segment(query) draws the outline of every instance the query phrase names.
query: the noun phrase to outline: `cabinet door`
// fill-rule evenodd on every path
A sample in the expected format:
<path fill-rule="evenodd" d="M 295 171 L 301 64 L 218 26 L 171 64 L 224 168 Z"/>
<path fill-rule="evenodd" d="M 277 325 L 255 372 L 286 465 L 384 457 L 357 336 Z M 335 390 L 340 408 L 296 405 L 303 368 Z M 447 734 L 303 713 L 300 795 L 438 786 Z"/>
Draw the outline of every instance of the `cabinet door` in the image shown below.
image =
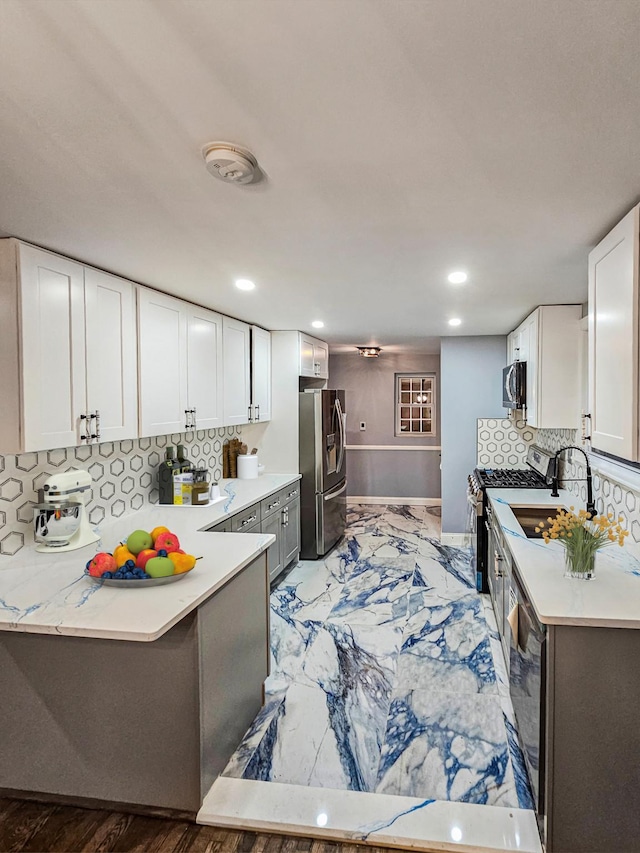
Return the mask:
<path fill-rule="evenodd" d="M 185 305 L 181 301 L 141 286 L 138 291 L 138 321 L 140 397 L 140 432 L 141 436 L 164 435 L 184 432 L 186 424 L 187 395 L 186 320 Z"/>
<path fill-rule="evenodd" d="M 638 287 L 639 209 L 637 205 L 604 239 L 589 255 L 589 358 L 591 433 L 593 447 L 631 461 L 638 460 Z"/>
<path fill-rule="evenodd" d="M 187 408 L 195 411 L 193 417 L 196 428 L 201 430 L 218 428 L 223 425 L 223 323 L 221 315 L 203 308 L 186 305 L 187 318 Z"/>
<path fill-rule="evenodd" d="M 323 342 L 316 342 L 314 345 L 314 375 L 320 378 L 328 379 L 328 345 Z"/>
<path fill-rule="evenodd" d="M 271 417 L 271 333 L 252 325 L 251 332 L 252 349 L 251 364 L 252 387 L 251 400 L 254 421 L 269 421 Z"/>
<path fill-rule="evenodd" d="M 223 321 L 223 328 L 224 426 L 248 423 L 250 419 L 250 325 L 224 316 Z"/>
<path fill-rule="evenodd" d="M 274 580 L 280 573 L 284 567 L 282 560 L 282 532 L 284 529 L 282 525 L 282 511 L 274 513 L 263 520 L 261 524 L 261 532 L 267 534 L 272 534 L 276 537 L 276 541 L 271 545 L 267 551 L 267 562 L 270 581 Z"/>
<path fill-rule="evenodd" d="M 87 373 L 87 406 L 90 412 L 99 411 L 100 421 L 100 440 L 113 441 L 138 437 L 136 314 L 135 301 L 135 286 L 130 282 L 91 268 L 85 268 L 86 365 Z"/>
<path fill-rule="evenodd" d="M 300 359 L 299 376 L 312 377 L 316 376 L 314 365 L 314 341 L 310 337 L 300 334 L 299 339 L 299 355 Z"/>
<path fill-rule="evenodd" d="M 531 314 L 523 324 L 520 335 L 520 342 L 521 360 L 526 361 L 526 412 L 528 425 L 537 427 L 539 420 L 539 313 L 538 310 Z"/>
<path fill-rule="evenodd" d="M 24 451 L 31 451 L 69 447 L 79 444 L 84 424 L 79 417 L 87 411 L 86 388 L 84 298 L 84 270 L 82 265 L 21 243 L 18 249 L 20 286 L 22 382 L 23 402 L 22 447 Z"/>
<path fill-rule="evenodd" d="M 300 499 L 295 499 L 284 508 L 282 512 L 283 521 L 282 526 L 283 535 L 282 554 L 282 561 L 284 567 L 288 566 L 291 561 L 299 555 L 300 547 Z"/>

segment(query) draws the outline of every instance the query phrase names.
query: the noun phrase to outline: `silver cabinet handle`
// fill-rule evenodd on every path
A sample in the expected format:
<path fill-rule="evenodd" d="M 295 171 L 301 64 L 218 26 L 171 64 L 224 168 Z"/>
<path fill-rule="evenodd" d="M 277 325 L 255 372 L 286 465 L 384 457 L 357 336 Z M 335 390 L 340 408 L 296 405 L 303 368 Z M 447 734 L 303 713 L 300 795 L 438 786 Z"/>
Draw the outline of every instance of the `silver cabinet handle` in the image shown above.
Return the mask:
<path fill-rule="evenodd" d="M 277 501 L 273 503 L 268 506 L 268 510 L 270 510 L 276 507 L 280 506 L 280 500 Z"/>
<path fill-rule="evenodd" d="M 258 421 L 260 420 L 260 406 L 261 405 L 257 404 L 254 406 L 255 414 L 255 420 Z"/>
<path fill-rule="evenodd" d="M 257 520 L 257 516 L 256 515 L 252 515 L 243 521 L 241 526 L 245 526 L 251 523 L 256 520 Z"/>
<path fill-rule="evenodd" d="M 185 430 L 190 430 L 195 429 L 195 416 L 196 408 L 185 409 Z"/>
<path fill-rule="evenodd" d="M 252 422 L 252 407 L 250 404 L 248 407 L 248 421 L 251 422 Z"/>
<path fill-rule="evenodd" d="M 191 411 L 192 415 L 192 429 L 195 430 L 196 428 L 196 407 L 193 407 Z"/>
<path fill-rule="evenodd" d="M 288 526 L 289 524 L 289 514 L 288 508 L 285 508 L 282 513 L 282 525 L 284 526 Z"/>
<path fill-rule="evenodd" d="M 100 441 L 100 415 L 99 410 L 95 410 L 95 412 L 93 416 L 95 420 L 95 428 L 94 437 L 97 443 Z"/>
<path fill-rule="evenodd" d="M 288 493 L 287 497 L 288 499 L 297 496 L 298 492 L 297 489 Z"/>
<path fill-rule="evenodd" d="M 89 415 L 88 413 L 82 413 L 79 417 L 80 423 L 80 427 L 84 431 L 80 433 L 80 440 L 86 443 L 90 443 L 91 438 L 90 434 Z"/>

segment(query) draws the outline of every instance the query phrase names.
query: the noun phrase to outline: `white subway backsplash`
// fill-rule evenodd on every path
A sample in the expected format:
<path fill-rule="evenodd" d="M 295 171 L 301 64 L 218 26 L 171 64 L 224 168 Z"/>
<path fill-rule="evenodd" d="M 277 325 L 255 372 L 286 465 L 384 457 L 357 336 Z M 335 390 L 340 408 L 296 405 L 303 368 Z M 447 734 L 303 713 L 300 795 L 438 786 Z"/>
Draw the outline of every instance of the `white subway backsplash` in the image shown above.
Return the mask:
<path fill-rule="evenodd" d="M 26 545 L 33 544 L 33 507 L 37 500 L 37 491 L 46 479 L 57 470 L 85 469 L 92 475 L 93 483 L 91 498 L 86 502 L 91 524 L 100 524 L 106 517 L 119 517 L 139 509 L 147 502 L 153 503 L 158 501 L 157 478 L 158 466 L 164 457 L 165 448 L 170 445 L 184 444 L 188 458 L 199 467 L 208 468 L 214 481 L 222 478 L 222 445 L 226 439 L 241 436 L 241 427 L 229 427 L 221 429 L 130 440 L 0 457 L 0 561 L 14 555 Z"/>

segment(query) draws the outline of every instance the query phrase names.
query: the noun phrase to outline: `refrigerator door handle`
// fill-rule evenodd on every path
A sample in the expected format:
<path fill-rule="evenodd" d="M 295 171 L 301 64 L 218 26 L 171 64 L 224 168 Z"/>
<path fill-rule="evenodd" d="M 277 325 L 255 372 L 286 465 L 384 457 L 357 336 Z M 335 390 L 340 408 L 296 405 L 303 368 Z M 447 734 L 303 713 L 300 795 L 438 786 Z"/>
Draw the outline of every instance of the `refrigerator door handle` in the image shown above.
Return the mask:
<path fill-rule="evenodd" d="M 340 452 L 337 464 L 337 471 L 339 472 L 342 470 L 345 452 L 345 444 L 344 417 L 339 397 L 336 396 L 335 404 L 337 412 L 339 427 L 340 442 L 339 449 Z"/>
<path fill-rule="evenodd" d="M 341 494 L 346 490 L 347 486 L 347 481 L 345 480 L 344 484 L 336 491 L 328 493 L 324 497 L 324 501 L 328 501 L 333 499 Z"/>

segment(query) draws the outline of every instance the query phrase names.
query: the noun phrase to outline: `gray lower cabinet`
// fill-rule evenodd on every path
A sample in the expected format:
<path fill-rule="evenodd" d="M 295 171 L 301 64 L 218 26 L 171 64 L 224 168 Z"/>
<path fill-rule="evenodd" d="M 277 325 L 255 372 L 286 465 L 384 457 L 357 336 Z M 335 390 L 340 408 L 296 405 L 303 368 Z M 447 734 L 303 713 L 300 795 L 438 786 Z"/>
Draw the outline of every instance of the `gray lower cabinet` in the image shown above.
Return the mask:
<path fill-rule="evenodd" d="M 277 539 L 267 551 L 267 561 L 269 578 L 272 582 L 283 570 L 299 557 L 300 551 L 300 491 L 298 482 L 289 486 L 210 528 L 208 532 L 237 532 L 273 534 Z"/>

